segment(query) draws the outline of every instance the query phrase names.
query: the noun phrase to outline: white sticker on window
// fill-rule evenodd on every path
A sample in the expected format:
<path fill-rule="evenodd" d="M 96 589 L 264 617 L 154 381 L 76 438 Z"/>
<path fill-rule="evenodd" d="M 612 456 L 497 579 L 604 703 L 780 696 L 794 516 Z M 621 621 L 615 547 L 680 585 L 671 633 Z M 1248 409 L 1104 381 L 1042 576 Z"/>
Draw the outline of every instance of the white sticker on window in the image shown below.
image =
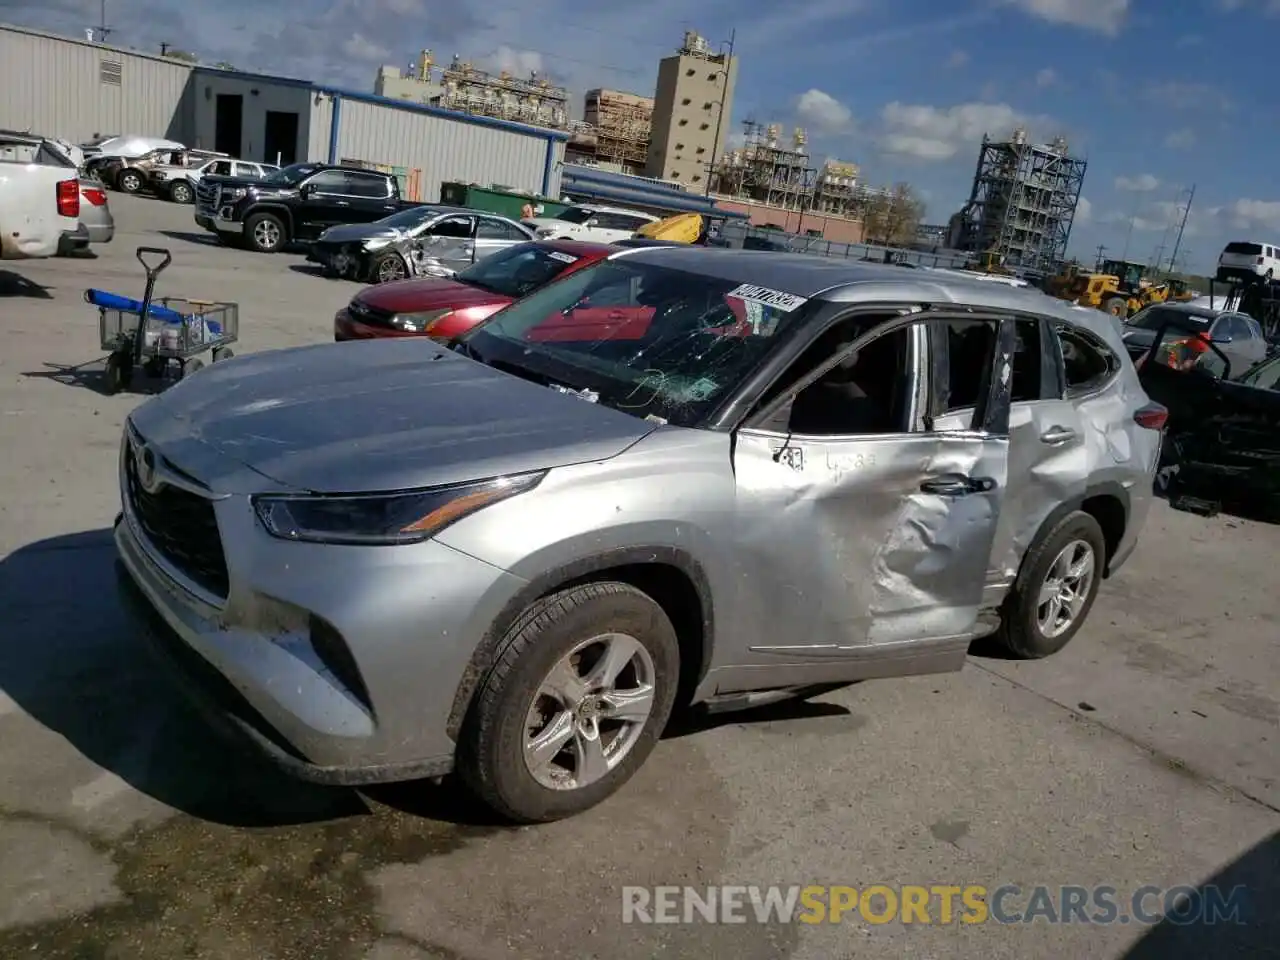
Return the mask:
<path fill-rule="evenodd" d="M 575 263 L 579 258 L 570 254 L 554 250 L 547 253 L 548 257 L 563 263 L 570 264 Z"/>
<path fill-rule="evenodd" d="M 807 302 L 806 298 L 760 286 L 749 284 L 742 284 L 725 295 L 749 302 L 763 305 L 787 312 L 792 312 Z"/>

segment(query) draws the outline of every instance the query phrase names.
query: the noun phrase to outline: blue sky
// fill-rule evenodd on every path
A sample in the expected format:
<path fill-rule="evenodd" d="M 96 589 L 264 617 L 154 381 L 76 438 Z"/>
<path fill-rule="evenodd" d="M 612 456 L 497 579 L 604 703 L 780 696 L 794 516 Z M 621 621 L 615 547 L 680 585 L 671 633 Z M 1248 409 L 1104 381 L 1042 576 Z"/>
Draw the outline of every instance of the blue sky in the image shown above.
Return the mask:
<path fill-rule="evenodd" d="M 676 48 L 685 29 L 694 29 L 718 43 L 735 31 L 740 73 L 732 130 L 746 118 L 808 128 L 813 154 L 858 162 L 868 183 L 910 182 L 926 200 L 929 222 L 942 222 L 966 200 L 983 132 L 1002 137 L 1021 124 L 1038 140 L 1062 134 L 1089 163 L 1070 252 L 1090 261 L 1098 244 L 1137 259 L 1151 258 L 1163 243 L 1168 258 L 1189 186 L 1197 187 L 1179 260 L 1195 271 L 1209 269 L 1227 239 L 1280 239 L 1280 190 L 1275 177 L 1279 111 L 1271 62 L 1280 19 L 1280 0 L 813 0 L 787 5 L 756 0 L 650 0 L 597 5 L 574 0 L 448 4 L 430 0 L 291 0 L 287 5 L 235 0 L 204 4 L 166 0 L 106 0 L 112 43 L 155 51 L 162 41 L 192 50 L 205 60 L 370 88 L 378 63 L 406 64 L 425 46 L 447 61 L 454 53 L 492 67 L 544 70 L 576 92 L 599 85 L 652 93 L 658 58 Z M 99 0 L 0 0 L 0 20 L 74 34 L 98 21 Z"/>

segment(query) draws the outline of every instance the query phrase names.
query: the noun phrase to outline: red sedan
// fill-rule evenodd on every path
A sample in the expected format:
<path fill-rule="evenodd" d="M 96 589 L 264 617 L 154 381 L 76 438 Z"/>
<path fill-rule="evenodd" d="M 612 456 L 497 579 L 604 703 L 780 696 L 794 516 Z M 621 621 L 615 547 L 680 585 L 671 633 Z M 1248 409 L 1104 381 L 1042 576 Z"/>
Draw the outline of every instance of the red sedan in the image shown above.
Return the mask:
<path fill-rule="evenodd" d="M 448 279 L 424 278 L 389 282 L 365 288 L 334 316 L 334 340 L 339 341 L 389 337 L 426 336 L 443 341 L 457 337 L 505 306 L 556 279 L 600 261 L 618 249 L 607 244 L 565 240 L 550 240 L 517 244 L 492 255 Z"/>

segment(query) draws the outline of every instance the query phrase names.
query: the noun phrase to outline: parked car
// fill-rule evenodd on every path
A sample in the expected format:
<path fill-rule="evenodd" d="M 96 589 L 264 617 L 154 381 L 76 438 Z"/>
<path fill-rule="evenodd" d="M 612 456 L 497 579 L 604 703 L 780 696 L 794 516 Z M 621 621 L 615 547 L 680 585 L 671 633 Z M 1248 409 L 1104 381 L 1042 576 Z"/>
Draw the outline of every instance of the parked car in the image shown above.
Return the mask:
<path fill-rule="evenodd" d="M 1268 347 L 1260 325 L 1251 317 L 1242 313 L 1212 309 L 1194 301 L 1182 303 L 1170 303 L 1151 305 L 1139 312 L 1122 325 L 1122 338 L 1130 357 L 1136 360 L 1147 354 L 1159 332 L 1168 328 L 1181 332 L 1182 338 L 1199 337 L 1215 344 L 1229 362 L 1234 375 L 1238 376 L 1266 357 Z M 1163 341 L 1166 346 L 1177 344 L 1177 338 L 1169 337 Z M 1167 361 L 1170 352 L 1166 349 L 1161 362 Z M 1211 362 L 1217 352 L 1208 354 Z"/>
<path fill-rule="evenodd" d="M 68 237 L 87 238 L 87 231 L 80 221 L 80 190 L 75 170 L 64 165 L 0 159 L 0 260 L 47 258 L 55 256 L 64 248 Z"/>
<path fill-rule="evenodd" d="M 195 203 L 195 185 L 206 175 L 223 176 L 259 180 L 280 169 L 277 165 L 233 159 L 222 155 L 198 163 L 183 165 L 163 165 L 154 167 L 149 173 L 149 187 L 154 193 L 173 202 L 186 204 Z"/>
<path fill-rule="evenodd" d="M 661 220 L 657 216 L 628 209 L 594 205 L 575 205 L 563 211 L 554 218 L 527 218 L 521 221 L 534 231 L 538 239 L 571 239 L 607 243 L 630 238 L 643 226 Z"/>
<path fill-rule="evenodd" d="M 107 193 L 100 181 L 80 176 L 78 180 L 80 197 L 79 214 L 79 224 L 77 229 L 64 234 L 60 253 L 64 255 L 85 250 L 92 244 L 111 242 L 114 236 L 114 219 L 110 210 Z"/>
<path fill-rule="evenodd" d="M 186 150 L 180 151 L 158 150 L 137 158 L 118 158 L 105 162 L 98 171 L 105 182 L 122 192 L 132 194 L 155 189 L 156 183 L 154 175 L 156 170 L 189 169 L 203 164 L 211 159 L 226 158 L 225 154 L 199 150 Z"/>
<path fill-rule="evenodd" d="M 1245 241 L 1235 241 L 1227 244 L 1219 257 L 1215 277 L 1218 282 L 1271 280 L 1280 277 L 1280 244 Z"/>
<path fill-rule="evenodd" d="M 413 336 L 427 336 L 444 343 L 452 340 L 511 303 L 554 280 L 590 265 L 617 251 L 612 246 L 571 241 L 542 241 L 517 244 L 491 255 L 451 278 L 425 278 L 386 283 L 360 291 L 334 317 L 334 341 Z"/>
<path fill-rule="evenodd" d="M 225 243 L 234 243 L 262 253 L 275 253 L 291 243 L 315 241 L 326 229 L 339 224 L 374 222 L 415 204 L 401 200 L 397 178 L 390 174 L 356 168 L 309 163 L 289 165 L 261 179 L 252 179 L 206 175 L 197 183 L 195 222 Z"/>
<path fill-rule="evenodd" d="M 122 513 L 115 526 L 123 593 L 152 624 L 156 645 L 182 667 L 182 686 L 297 776 L 348 784 L 458 773 L 480 799 L 516 821 L 548 821 L 589 808 L 622 786 L 651 752 L 678 701 L 731 709 L 869 678 L 961 669 L 971 640 L 994 629 L 1015 655 L 1034 658 L 1060 650 L 1084 624 L 1100 584 L 1129 557 L 1147 515 L 1164 411 L 1147 399 L 1109 317 L 1006 286 L 801 256 L 656 246 L 625 251 L 536 290 L 445 348 L 424 338 L 263 352 L 212 367 L 130 412 L 121 445 Z M 1089 361 L 1063 370 L 1064 341 Z"/>
<path fill-rule="evenodd" d="M 533 239 L 533 232 L 527 227 L 501 216 L 463 208 L 435 205 L 422 205 L 407 208 L 373 223 L 339 225 L 326 229 L 310 247 L 308 259 L 321 265 L 328 275 L 380 283 L 418 276 L 449 276 L 498 251 Z"/>

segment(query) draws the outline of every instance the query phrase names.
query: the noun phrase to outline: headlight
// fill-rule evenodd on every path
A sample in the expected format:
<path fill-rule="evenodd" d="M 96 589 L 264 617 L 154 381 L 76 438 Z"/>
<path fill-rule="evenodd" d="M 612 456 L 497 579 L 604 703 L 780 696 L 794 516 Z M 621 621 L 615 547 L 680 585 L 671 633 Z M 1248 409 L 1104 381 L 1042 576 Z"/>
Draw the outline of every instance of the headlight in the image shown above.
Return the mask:
<path fill-rule="evenodd" d="M 375 237 L 364 242 L 364 249 L 368 251 L 375 251 L 383 248 L 387 246 L 392 242 L 392 238 L 382 237 Z"/>
<path fill-rule="evenodd" d="M 421 333 L 430 333 L 433 326 L 441 320 L 453 313 L 453 309 L 442 309 L 429 311 L 397 314 L 391 318 L 391 324 L 398 329 L 406 332 Z"/>
<path fill-rule="evenodd" d="M 532 489 L 541 481 L 546 472 L 540 472 L 411 492 L 349 496 L 260 496 L 253 499 L 255 512 L 269 534 L 280 539 L 318 543 L 354 545 L 397 545 L 425 541 L 453 523 L 489 505 Z"/>
<path fill-rule="evenodd" d="M 224 188 L 222 196 L 222 200 L 237 200 L 243 198 L 247 193 L 247 188 L 240 187 L 234 188 Z"/>
<path fill-rule="evenodd" d="M 168 174 L 164 172 L 157 171 L 152 173 L 152 177 L 156 180 L 165 180 L 168 178 Z"/>

